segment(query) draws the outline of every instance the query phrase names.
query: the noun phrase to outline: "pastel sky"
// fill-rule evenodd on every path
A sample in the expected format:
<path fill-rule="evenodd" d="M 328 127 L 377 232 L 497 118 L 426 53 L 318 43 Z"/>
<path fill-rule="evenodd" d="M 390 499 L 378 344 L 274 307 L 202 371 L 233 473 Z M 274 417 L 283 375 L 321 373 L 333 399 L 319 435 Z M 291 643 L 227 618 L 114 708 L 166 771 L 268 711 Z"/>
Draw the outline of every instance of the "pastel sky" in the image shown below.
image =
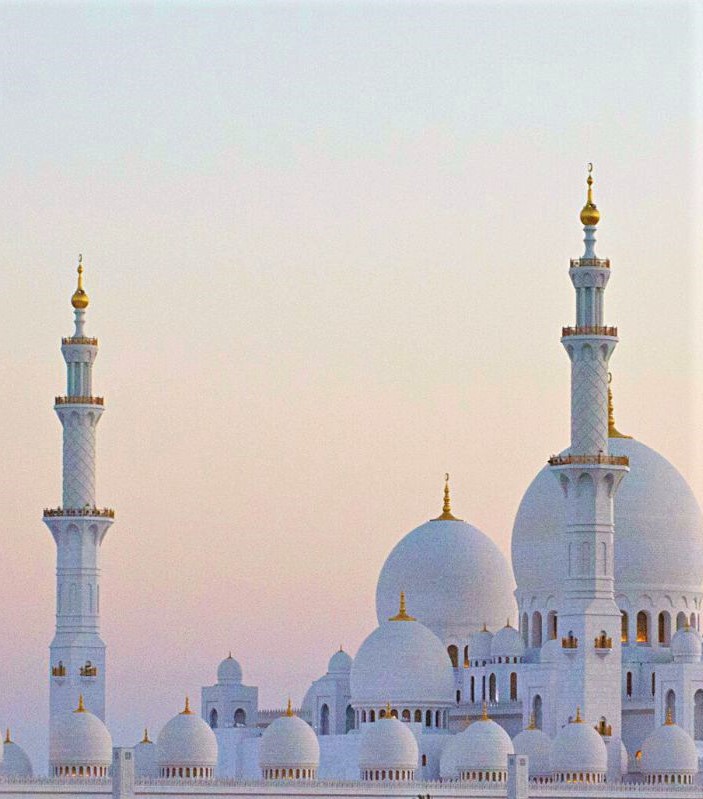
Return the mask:
<path fill-rule="evenodd" d="M 2 628 L 0 726 L 9 725 L 42 770 L 47 757 L 48 647 L 53 632 L 55 548 L 41 521 L 42 507 L 59 505 L 61 429 L 51 407 L 65 380 L 59 337 L 69 334 L 77 253 L 83 253 L 90 304 L 87 331 L 101 342 L 93 383 L 108 405 L 98 432 L 98 500 L 119 513 L 103 547 L 103 633 L 108 646 L 108 720 L 116 743 L 134 743 L 146 724 L 154 733 L 213 677 L 230 648 L 267 708 L 298 701 L 340 643 L 352 654 L 375 625 L 374 584 L 387 553 L 401 536 L 440 511 L 443 473 L 451 472 L 455 510 L 509 551 L 512 521 L 522 494 L 547 457 L 569 443 L 569 367 L 559 342 L 560 326 L 574 321 L 568 259 L 581 254 L 585 164 L 595 162 L 596 200 L 602 213 L 598 252 L 613 259 L 605 320 L 620 327 L 621 343 L 612 362 L 618 426 L 669 457 L 703 499 L 700 248 L 700 98 L 694 94 L 701 67 L 700 13 L 683 3 L 431 3 L 193 4 L 4 4 L 0 9 L 0 179 L 3 335 L 0 339 L 2 446 L 0 621 Z"/>

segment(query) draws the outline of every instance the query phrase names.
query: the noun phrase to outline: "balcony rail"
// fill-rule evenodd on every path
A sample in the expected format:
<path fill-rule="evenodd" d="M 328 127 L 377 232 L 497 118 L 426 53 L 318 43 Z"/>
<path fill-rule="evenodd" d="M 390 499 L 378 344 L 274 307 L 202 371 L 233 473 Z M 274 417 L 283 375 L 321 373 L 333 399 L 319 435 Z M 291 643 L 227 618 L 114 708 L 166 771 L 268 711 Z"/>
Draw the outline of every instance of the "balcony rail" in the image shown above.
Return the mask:
<path fill-rule="evenodd" d="M 601 719 L 598 724 L 593 727 L 601 736 L 608 737 L 612 737 L 612 726 L 606 723 L 605 719 Z"/>
<path fill-rule="evenodd" d="M 618 466 L 629 466 L 629 458 L 626 456 L 605 455 L 600 453 L 596 455 L 554 455 L 548 459 L 549 466 L 556 466 L 574 464 L 593 465 L 602 464 Z"/>
<path fill-rule="evenodd" d="M 98 346 L 98 339 L 93 337 L 79 337 L 62 337 L 62 345 L 85 345 Z"/>
<path fill-rule="evenodd" d="M 578 649 L 578 639 L 571 634 L 567 636 L 562 638 L 562 649 Z"/>
<path fill-rule="evenodd" d="M 97 677 L 98 672 L 97 667 L 92 664 L 91 661 L 87 661 L 83 667 L 80 667 L 80 677 Z"/>
<path fill-rule="evenodd" d="M 88 507 L 76 509 L 74 508 L 60 508 L 44 509 L 43 514 L 44 517 L 63 517 L 67 516 L 80 517 L 89 517 L 114 518 L 116 512 L 112 509 L 104 508 Z"/>
<path fill-rule="evenodd" d="M 571 268 L 587 267 L 604 268 L 610 269 L 610 263 L 609 259 L 591 258 L 578 258 L 569 260 Z"/>
<path fill-rule="evenodd" d="M 102 406 L 104 405 L 104 397 L 84 396 L 57 396 L 55 399 L 55 405 L 76 404 L 86 404 Z"/>
<path fill-rule="evenodd" d="M 612 649 L 612 638 L 604 635 L 600 635 L 594 638 L 594 647 L 597 649 Z"/>
<path fill-rule="evenodd" d="M 66 669 L 61 660 L 57 666 L 52 667 L 51 673 L 53 677 L 66 677 Z"/>
<path fill-rule="evenodd" d="M 618 330 L 616 326 L 593 326 L 589 325 L 589 326 L 562 327 L 562 337 L 577 336 L 585 336 L 589 335 L 617 337 L 618 333 Z"/>

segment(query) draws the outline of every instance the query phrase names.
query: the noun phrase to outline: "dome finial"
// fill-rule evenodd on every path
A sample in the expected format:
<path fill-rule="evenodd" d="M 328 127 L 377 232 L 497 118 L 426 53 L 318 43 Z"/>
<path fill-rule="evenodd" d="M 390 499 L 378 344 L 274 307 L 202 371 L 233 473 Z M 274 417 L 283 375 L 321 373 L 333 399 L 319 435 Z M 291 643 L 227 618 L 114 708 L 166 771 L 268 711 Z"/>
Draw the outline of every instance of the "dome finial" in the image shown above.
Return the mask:
<path fill-rule="evenodd" d="M 82 713 L 86 712 L 86 709 L 84 705 L 84 700 L 82 692 L 79 696 L 79 700 L 77 709 L 73 712 L 76 713 Z"/>
<path fill-rule="evenodd" d="M 529 723 L 527 729 L 529 730 L 533 730 L 537 729 L 536 722 L 536 717 L 534 712 L 533 711 L 530 715 Z"/>
<path fill-rule="evenodd" d="M 587 190 L 587 200 L 580 214 L 580 220 L 584 226 L 596 226 L 600 219 L 600 214 L 593 200 L 592 188 L 593 180 L 592 175 L 593 165 L 590 161 L 588 165 Z"/>
<path fill-rule="evenodd" d="M 400 596 L 399 609 L 398 613 L 394 616 L 389 618 L 389 621 L 416 621 L 416 619 L 408 614 L 406 608 L 405 592 L 401 589 Z"/>
<path fill-rule="evenodd" d="M 577 707 L 576 711 L 576 715 L 574 719 L 573 718 L 573 723 L 583 723 L 583 720 L 580 713 L 580 707 Z"/>
<path fill-rule="evenodd" d="M 482 706 L 482 713 L 481 720 L 485 721 L 489 720 L 488 709 L 488 705 L 486 701 L 483 701 Z"/>
<path fill-rule="evenodd" d="M 181 715 L 188 715 L 192 714 L 190 707 L 189 701 L 189 697 L 190 696 L 186 695 L 185 700 L 185 704 L 184 709 L 181 713 Z"/>
<path fill-rule="evenodd" d="M 9 726 L 6 730 L 6 735 L 4 741 L 4 743 L 9 743 L 13 742 L 11 740 L 10 729 Z"/>
<path fill-rule="evenodd" d="M 145 726 L 144 731 L 144 735 L 142 740 L 141 743 L 146 744 L 152 743 L 152 742 L 149 738 L 148 734 L 148 730 Z"/>
<path fill-rule="evenodd" d="M 293 711 L 292 706 L 291 698 L 289 697 L 288 699 L 286 711 L 285 713 L 286 717 L 291 717 L 295 715 Z"/>
<path fill-rule="evenodd" d="M 449 483 L 449 473 L 445 473 L 445 482 L 444 493 L 443 510 L 442 514 L 432 521 L 449 520 L 458 520 L 451 512 L 451 503 Z"/>
<path fill-rule="evenodd" d="M 673 716 L 672 711 L 670 707 L 667 707 L 666 711 L 665 720 L 664 724 L 667 726 L 671 726 L 674 725 Z"/>
<path fill-rule="evenodd" d="M 621 433 L 616 429 L 614 417 L 613 395 L 611 387 L 612 379 L 612 373 L 608 372 L 608 438 L 624 438 L 631 439 L 633 436 L 628 436 Z"/>
<path fill-rule="evenodd" d="M 89 303 L 89 298 L 83 287 L 83 275 L 82 254 L 79 254 L 77 271 L 78 275 L 77 287 L 71 299 L 71 303 L 74 309 L 81 310 L 85 309 Z"/>
<path fill-rule="evenodd" d="M 387 718 L 391 718 L 392 716 L 392 711 L 390 702 L 387 702 L 385 712 L 385 717 Z"/>
<path fill-rule="evenodd" d="M 229 650 L 228 658 L 226 659 L 233 659 L 231 650 Z"/>

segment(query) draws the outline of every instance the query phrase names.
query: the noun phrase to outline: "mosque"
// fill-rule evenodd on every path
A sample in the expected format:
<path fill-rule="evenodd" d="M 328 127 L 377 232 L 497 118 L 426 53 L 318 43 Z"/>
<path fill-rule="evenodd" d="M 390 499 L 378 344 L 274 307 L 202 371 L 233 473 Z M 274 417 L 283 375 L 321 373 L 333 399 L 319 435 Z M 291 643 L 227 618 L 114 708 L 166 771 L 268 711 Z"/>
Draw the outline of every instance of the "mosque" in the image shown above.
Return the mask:
<path fill-rule="evenodd" d="M 311 683 L 300 708 L 260 709 L 257 686 L 246 685 L 242 667 L 231 653 L 218 665 L 215 684 L 202 687 L 199 715 L 187 700 L 152 741 L 148 733 L 135 745 L 115 746 L 105 722 L 106 647 L 100 636 L 100 547 L 116 517 L 113 510 L 97 506 L 95 486 L 96 429 L 104 410 L 103 397 L 95 395 L 91 378 L 99 342 L 85 331 L 88 301 L 79 259 L 77 288 L 72 297 L 76 329 L 60 345 L 67 368 L 67 394 L 56 397 L 54 408 L 63 428 L 63 494 L 61 506 L 43 511 L 57 549 L 56 628 L 50 647 L 50 749 L 47 776 L 33 777 L 33 766 L 9 731 L 0 752 L 0 797 L 273 796 L 507 797 L 664 796 L 702 797 L 703 711 L 703 642 L 699 631 L 703 599 L 703 516 L 692 491 L 678 471 L 657 452 L 617 430 L 613 416 L 609 360 L 619 340 L 617 328 L 606 324 L 604 300 L 612 264 L 594 252 L 599 219 L 589 170 L 586 203 L 580 215 L 585 235 L 583 256 L 570 260 L 569 275 L 576 294 L 576 324 L 561 329 L 561 341 L 571 364 L 571 441 L 568 450 L 552 455 L 528 487 L 516 514 L 512 539 L 512 569 L 495 544 L 477 528 L 453 515 L 448 474 L 441 514 L 408 533 L 388 555 L 375 592 L 378 623 L 353 657 L 341 649 L 331 655 L 326 673 Z"/>

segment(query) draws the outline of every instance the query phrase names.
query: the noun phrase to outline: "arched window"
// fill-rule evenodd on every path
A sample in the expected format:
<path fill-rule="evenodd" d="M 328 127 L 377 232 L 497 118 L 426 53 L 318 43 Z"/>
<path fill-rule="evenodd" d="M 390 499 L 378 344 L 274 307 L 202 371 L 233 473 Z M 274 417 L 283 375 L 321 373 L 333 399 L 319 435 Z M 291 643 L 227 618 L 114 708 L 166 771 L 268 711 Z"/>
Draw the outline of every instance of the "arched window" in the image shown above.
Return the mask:
<path fill-rule="evenodd" d="M 629 698 L 632 696 L 633 686 L 632 673 L 628 671 L 626 674 L 626 694 Z"/>
<path fill-rule="evenodd" d="M 427 709 L 425 716 L 425 726 L 427 727 L 431 727 L 432 725 L 432 714 L 431 710 Z"/>
<path fill-rule="evenodd" d="M 521 620 L 521 632 L 524 645 L 527 647 L 529 646 L 529 626 L 528 617 L 527 613 L 523 613 Z"/>
<path fill-rule="evenodd" d="M 466 668 L 469 664 L 469 648 L 467 644 L 464 648 L 463 652 L 464 656 L 464 665 Z"/>
<path fill-rule="evenodd" d="M 209 724 L 212 729 L 216 729 L 218 726 L 218 715 L 217 711 L 214 707 L 210 712 L 209 719 Z"/>
<path fill-rule="evenodd" d="M 691 628 L 695 629 L 697 628 L 696 621 L 696 615 L 695 613 L 691 613 L 690 618 L 690 624 Z"/>
<path fill-rule="evenodd" d="M 538 694 L 534 696 L 532 704 L 532 711 L 537 729 L 542 729 L 542 701 L 541 696 Z"/>
<path fill-rule="evenodd" d="M 417 723 L 421 723 L 422 721 L 422 713 L 420 709 L 416 709 L 414 715 L 414 722 Z"/>
<path fill-rule="evenodd" d="M 404 709 L 402 712 L 402 721 L 406 722 L 410 722 L 411 718 L 411 714 L 409 709 Z"/>
<path fill-rule="evenodd" d="M 456 702 L 458 705 L 461 701 L 461 692 L 462 691 L 458 690 L 456 692 Z"/>
<path fill-rule="evenodd" d="M 679 630 L 686 626 L 686 614 L 683 612 L 678 612 L 676 619 L 676 629 Z"/>
<path fill-rule="evenodd" d="M 320 712 L 319 731 L 319 735 L 329 735 L 329 717 L 330 713 L 328 705 L 326 703 L 321 706 Z"/>
<path fill-rule="evenodd" d="M 391 717 L 397 719 L 398 717 L 398 713 L 397 709 L 392 709 L 391 712 Z"/>
<path fill-rule="evenodd" d="M 424 753 L 421 757 L 421 765 L 424 766 L 422 767 L 427 766 L 427 757 Z"/>
<path fill-rule="evenodd" d="M 673 690 L 669 690 L 666 695 L 665 702 L 665 710 L 667 714 L 670 714 L 672 722 L 676 723 L 676 709 L 675 705 L 676 701 L 675 693 Z"/>
<path fill-rule="evenodd" d="M 651 695 L 654 696 L 656 691 L 656 676 L 655 672 L 652 672 L 651 677 Z"/>
<path fill-rule="evenodd" d="M 542 644 L 542 617 L 540 611 L 535 611 L 532 616 L 532 641 L 531 643 L 532 647 L 539 648 Z"/>
<path fill-rule="evenodd" d="M 475 677 L 471 675 L 470 682 L 470 700 L 473 704 L 475 701 Z"/>
<path fill-rule="evenodd" d="M 235 711 L 234 718 L 234 727 L 244 727 L 246 724 L 246 713 L 243 708 L 239 708 Z"/>
<path fill-rule="evenodd" d="M 497 702 L 496 675 L 494 673 L 491 673 L 489 679 L 489 702 L 493 703 Z"/>
<path fill-rule="evenodd" d="M 351 705 L 348 705 L 346 709 L 346 715 L 345 732 L 349 732 L 355 728 L 355 714 L 353 709 Z"/>
<path fill-rule="evenodd" d="M 694 740 L 703 740 L 703 690 L 698 690 L 694 695 Z"/>
<path fill-rule="evenodd" d="M 629 639 L 629 620 L 628 613 L 624 609 L 621 613 L 621 641 L 623 644 L 627 644 Z"/>
<path fill-rule="evenodd" d="M 644 610 L 637 613 L 637 643 L 649 643 L 649 622 L 648 615 Z"/>
<path fill-rule="evenodd" d="M 440 729 L 441 725 L 441 713 L 438 709 L 435 713 L 435 727 Z"/>
<path fill-rule="evenodd" d="M 557 639 L 557 630 L 558 626 L 557 619 L 557 615 L 556 611 L 549 611 L 547 618 L 547 635 L 550 640 Z"/>
<path fill-rule="evenodd" d="M 517 701 L 518 697 L 518 677 L 516 672 L 512 672 L 510 675 L 510 701 Z"/>
<path fill-rule="evenodd" d="M 452 644 L 453 645 L 448 646 L 447 651 L 452 664 L 453 668 L 458 668 L 458 650 L 457 646 Z"/>
<path fill-rule="evenodd" d="M 375 722 L 375 712 L 372 708 L 369 712 L 369 722 Z"/>
<path fill-rule="evenodd" d="M 671 635 L 671 621 L 670 614 L 666 611 L 659 612 L 658 621 L 658 641 L 660 645 L 669 646 Z"/>

